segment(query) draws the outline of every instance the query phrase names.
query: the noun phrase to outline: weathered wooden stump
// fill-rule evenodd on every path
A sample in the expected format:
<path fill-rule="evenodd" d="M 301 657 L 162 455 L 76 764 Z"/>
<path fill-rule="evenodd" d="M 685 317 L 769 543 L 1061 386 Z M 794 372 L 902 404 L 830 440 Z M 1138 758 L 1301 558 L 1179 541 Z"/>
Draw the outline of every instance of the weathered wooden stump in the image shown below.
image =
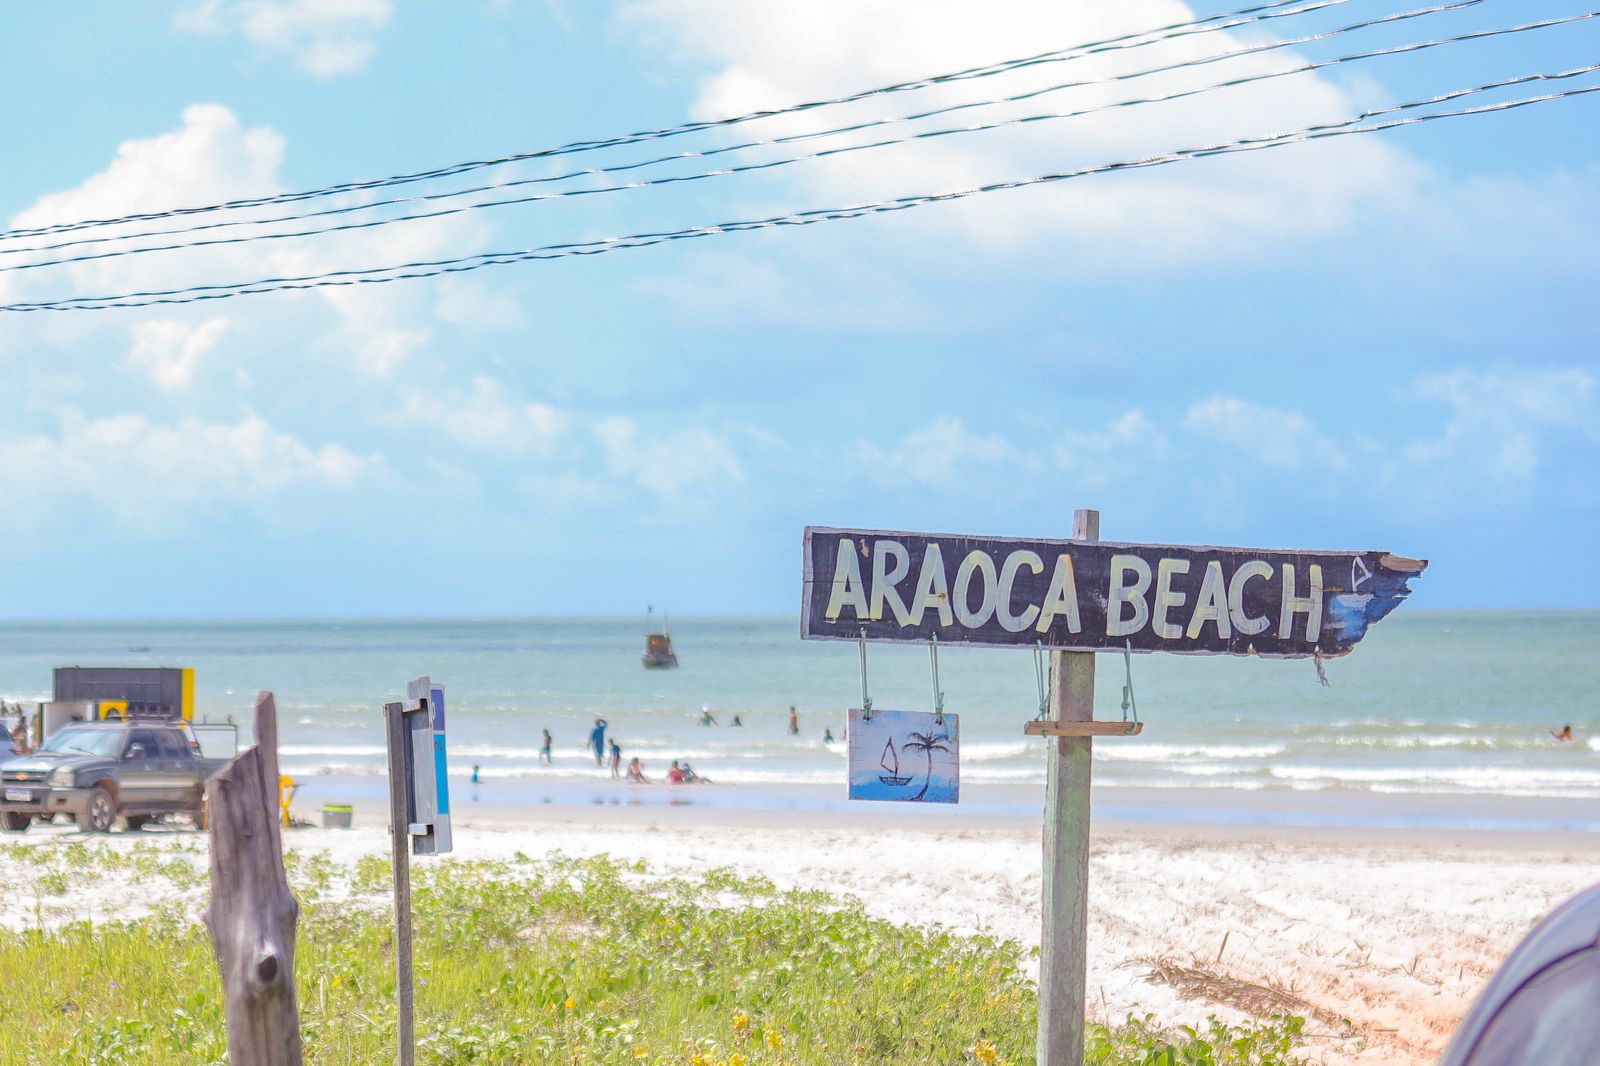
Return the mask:
<path fill-rule="evenodd" d="M 295 935 L 299 908 L 288 887 L 283 859 L 277 795 L 279 776 L 275 701 L 272 692 L 261 692 L 255 707 L 255 743 L 206 784 L 206 797 L 209 810 L 211 903 L 205 915 L 223 979 L 229 1059 L 232 1066 L 302 1066 L 302 1049 L 294 983 Z"/>

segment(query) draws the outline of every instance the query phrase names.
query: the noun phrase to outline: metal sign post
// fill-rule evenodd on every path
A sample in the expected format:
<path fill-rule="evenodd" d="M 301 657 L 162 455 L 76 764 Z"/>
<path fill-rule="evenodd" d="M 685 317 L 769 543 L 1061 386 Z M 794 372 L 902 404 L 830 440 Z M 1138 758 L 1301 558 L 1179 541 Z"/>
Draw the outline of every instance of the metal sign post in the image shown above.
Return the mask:
<path fill-rule="evenodd" d="M 390 786 L 390 825 L 393 851 L 398 1017 L 398 1063 L 402 1066 L 414 1066 L 415 1056 L 412 920 L 409 855 L 444 854 L 452 849 L 445 753 L 444 692 L 425 675 L 408 683 L 406 702 L 384 705 Z"/>

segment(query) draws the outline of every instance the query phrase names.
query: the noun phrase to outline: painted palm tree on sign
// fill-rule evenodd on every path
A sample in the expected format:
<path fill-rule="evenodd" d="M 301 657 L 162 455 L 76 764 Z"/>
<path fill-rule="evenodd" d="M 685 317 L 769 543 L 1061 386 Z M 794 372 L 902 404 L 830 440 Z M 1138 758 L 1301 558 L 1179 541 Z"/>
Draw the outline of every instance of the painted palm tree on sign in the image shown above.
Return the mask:
<path fill-rule="evenodd" d="M 924 752 L 927 760 L 927 773 L 924 784 L 919 792 L 910 799 L 918 802 L 924 799 L 931 784 L 933 753 L 938 752 L 947 753 L 951 750 L 948 745 L 949 736 L 946 732 L 910 732 L 901 745 L 902 752 Z"/>

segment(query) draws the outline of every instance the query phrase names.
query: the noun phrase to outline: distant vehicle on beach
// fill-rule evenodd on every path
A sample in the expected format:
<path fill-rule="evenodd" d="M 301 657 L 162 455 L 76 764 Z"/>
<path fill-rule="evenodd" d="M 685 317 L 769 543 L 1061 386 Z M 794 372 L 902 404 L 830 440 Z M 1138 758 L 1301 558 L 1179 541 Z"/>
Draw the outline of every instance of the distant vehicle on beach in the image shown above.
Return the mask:
<path fill-rule="evenodd" d="M 678 666 L 678 659 L 673 649 L 669 630 L 664 612 L 661 633 L 647 632 L 645 639 L 645 650 L 641 660 L 645 668 L 674 668 Z"/>
<path fill-rule="evenodd" d="M 72 724 L 59 729 L 32 754 L 6 763 L 0 774 L 0 821 L 8 831 L 25 831 L 33 818 L 68 813 L 86 833 L 109 832 L 119 815 L 133 831 L 167 814 L 182 812 L 199 817 L 206 779 L 225 767 L 230 760 L 205 758 L 185 721 L 145 719 Z"/>

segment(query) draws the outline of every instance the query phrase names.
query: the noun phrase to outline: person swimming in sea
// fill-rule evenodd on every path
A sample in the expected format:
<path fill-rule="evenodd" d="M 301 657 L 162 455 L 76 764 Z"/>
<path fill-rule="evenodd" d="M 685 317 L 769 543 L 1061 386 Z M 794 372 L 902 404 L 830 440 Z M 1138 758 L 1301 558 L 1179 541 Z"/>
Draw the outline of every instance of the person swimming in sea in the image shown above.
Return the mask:
<path fill-rule="evenodd" d="M 698 723 L 702 726 L 713 726 L 718 724 L 708 704 L 702 706 L 702 712 Z"/>
<path fill-rule="evenodd" d="M 831 728 L 825 728 L 823 740 L 825 744 L 831 744 L 835 743 L 835 738 L 831 732 Z"/>
<path fill-rule="evenodd" d="M 744 723 L 739 715 L 735 714 L 730 723 L 730 727 L 742 727 Z"/>
<path fill-rule="evenodd" d="M 1550 730 L 1550 734 L 1559 742 L 1570 742 L 1575 740 L 1571 724 L 1566 724 L 1560 731 Z"/>

